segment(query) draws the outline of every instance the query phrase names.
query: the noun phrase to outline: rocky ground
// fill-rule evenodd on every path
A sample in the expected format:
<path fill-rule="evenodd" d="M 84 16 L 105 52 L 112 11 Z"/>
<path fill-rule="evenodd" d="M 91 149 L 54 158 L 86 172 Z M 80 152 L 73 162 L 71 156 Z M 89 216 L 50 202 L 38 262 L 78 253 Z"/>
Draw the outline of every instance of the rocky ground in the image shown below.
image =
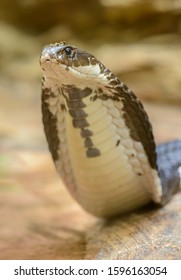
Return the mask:
<path fill-rule="evenodd" d="M 0 259 L 141 259 L 181 259 L 181 238 L 179 234 L 181 230 L 181 198 L 180 194 L 175 195 L 172 201 L 162 209 L 148 207 L 140 211 L 108 221 L 97 219 L 87 214 L 72 200 L 55 171 L 46 145 L 41 119 L 40 89 L 41 71 L 39 65 L 39 55 L 44 44 L 61 40 L 66 40 L 83 48 L 96 55 L 102 62 L 125 82 L 143 101 L 153 125 L 156 143 L 181 137 L 180 123 L 181 117 L 181 97 L 180 93 L 181 83 L 181 66 L 178 60 L 181 56 L 180 39 L 180 29 L 181 1 L 158 0 L 152 1 L 135 0 L 125 1 L 107 0 L 83 2 L 79 0 L 76 5 L 74 14 L 70 13 L 72 1 L 55 1 L 57 5 L 50 5 L 51 0 L 32 1 L 15 1 L 15 11 L 9 8 L 10 1 L 2 0 L 0 4 L 0 85 L 0 241 Z M 49 10 L 49 17 L 39 15 L 47 14 Z"/>

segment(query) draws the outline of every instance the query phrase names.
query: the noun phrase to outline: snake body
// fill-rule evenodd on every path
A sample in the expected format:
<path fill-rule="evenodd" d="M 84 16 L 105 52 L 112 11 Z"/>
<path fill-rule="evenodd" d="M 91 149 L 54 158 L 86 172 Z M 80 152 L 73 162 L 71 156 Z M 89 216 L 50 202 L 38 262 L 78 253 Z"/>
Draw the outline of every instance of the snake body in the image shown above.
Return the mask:
<path fill-rule="evenodd" d="M 45 46 L 41 53 L 40 62 L 43 71 L 42 90 L 42 111 L 44 128 L 50 151 L 57 170 L 71 194 L 85 210 L 96 216 L 109 217 L 133 210 L 152 201 L 162 205 L 169 201 L 172 195 L 180 189 L 181 144 L 180 140 L 160 145 L 156 147 L 150 122 L 142 104 L 131 90 L 98 60 L 92 55 L 74 46 L 62 42 Z"/>

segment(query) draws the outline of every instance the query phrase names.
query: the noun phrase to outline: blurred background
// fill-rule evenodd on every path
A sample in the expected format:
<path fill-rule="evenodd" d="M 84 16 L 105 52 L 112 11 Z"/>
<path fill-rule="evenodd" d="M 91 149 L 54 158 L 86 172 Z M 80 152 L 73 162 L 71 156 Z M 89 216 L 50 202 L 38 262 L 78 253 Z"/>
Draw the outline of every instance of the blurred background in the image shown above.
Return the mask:
<path fill-rule="evenodd" d="M 181 114 L 180 110 L 181 102 L 180 90 L 181 86 L 181 0 L 93 0 L 89 1 L 81 0 L 0 0 L 0 164 L 0 258 L 82 258 L 82 241 L 80 233 L 84 233 L 92 218 L 87 219 L 87 215 L 73 202 L 61 184 L 53 166 L 46 144 L 41 119 L 41 70 L 39 66 L 39 58 L 43 45 L 64 40 L 80 47 L 92 53 L 135 92 L 143 102 L 153 125 L 156 142 L 160 142 L 175 138 L 181 138 Z M 69 241 L 71 250 L 65 241 L 63 253 L 50 250 L 55 242 L 58 233 L 61 238 Z M 70 231 L 70 222 L 75 225 L 74 232 Z M 76 255 L 72 255 L 72 246 L 77 248 Z M 48 244 L 45 249 L 44 243 Z"/>

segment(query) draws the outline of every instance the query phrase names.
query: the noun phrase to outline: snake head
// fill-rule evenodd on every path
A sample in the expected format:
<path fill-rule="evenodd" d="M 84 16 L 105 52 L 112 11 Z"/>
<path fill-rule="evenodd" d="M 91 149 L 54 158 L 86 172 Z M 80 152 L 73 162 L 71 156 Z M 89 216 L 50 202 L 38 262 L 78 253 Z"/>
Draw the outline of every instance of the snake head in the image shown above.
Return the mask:
<path fill-rule="evenodd" d="M 100 79 L 100 75 L 106 70 L 105 66 L 92 55 L 74 46 L 66 44 L 65 42 L 58 43 L 47 45 L 43 48 L 40 58 L 40 64 L 45 75 L 51 77 L 57 77 L 57 80 L 61 81 L 65 84 L 70 82 L 70 77 L 71 75 L 71 80 L 74 79 L 76 85 L 76 79 L 82 79 L 80 78 L 87 79 Z"/>

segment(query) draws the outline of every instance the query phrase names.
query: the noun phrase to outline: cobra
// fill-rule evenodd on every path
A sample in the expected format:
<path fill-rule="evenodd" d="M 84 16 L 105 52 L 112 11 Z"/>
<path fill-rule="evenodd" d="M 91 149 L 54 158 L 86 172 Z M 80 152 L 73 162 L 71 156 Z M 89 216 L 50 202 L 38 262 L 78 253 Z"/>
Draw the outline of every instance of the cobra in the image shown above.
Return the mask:
<path fill-rule="evenodd" d="M 107 217 L 115 216 L 121 213 L 131 211 L 152 201 L 162 206 L 169 201 L 173 194 L 180 189 L 181 165 L 181 141 L 177 140 L 156 146 L 153 138 L 152 127 L 143 106 L 133 92 L 99 61 L 92 55 L 74 46 L 62 42 L 45 46 L 41 52 L 40 63 L 43 72 L 42 89 L 42 111 L 44 128 L 50 151 L 57 170 L 70 193 L 86 211 L 96 216 Z"/>

